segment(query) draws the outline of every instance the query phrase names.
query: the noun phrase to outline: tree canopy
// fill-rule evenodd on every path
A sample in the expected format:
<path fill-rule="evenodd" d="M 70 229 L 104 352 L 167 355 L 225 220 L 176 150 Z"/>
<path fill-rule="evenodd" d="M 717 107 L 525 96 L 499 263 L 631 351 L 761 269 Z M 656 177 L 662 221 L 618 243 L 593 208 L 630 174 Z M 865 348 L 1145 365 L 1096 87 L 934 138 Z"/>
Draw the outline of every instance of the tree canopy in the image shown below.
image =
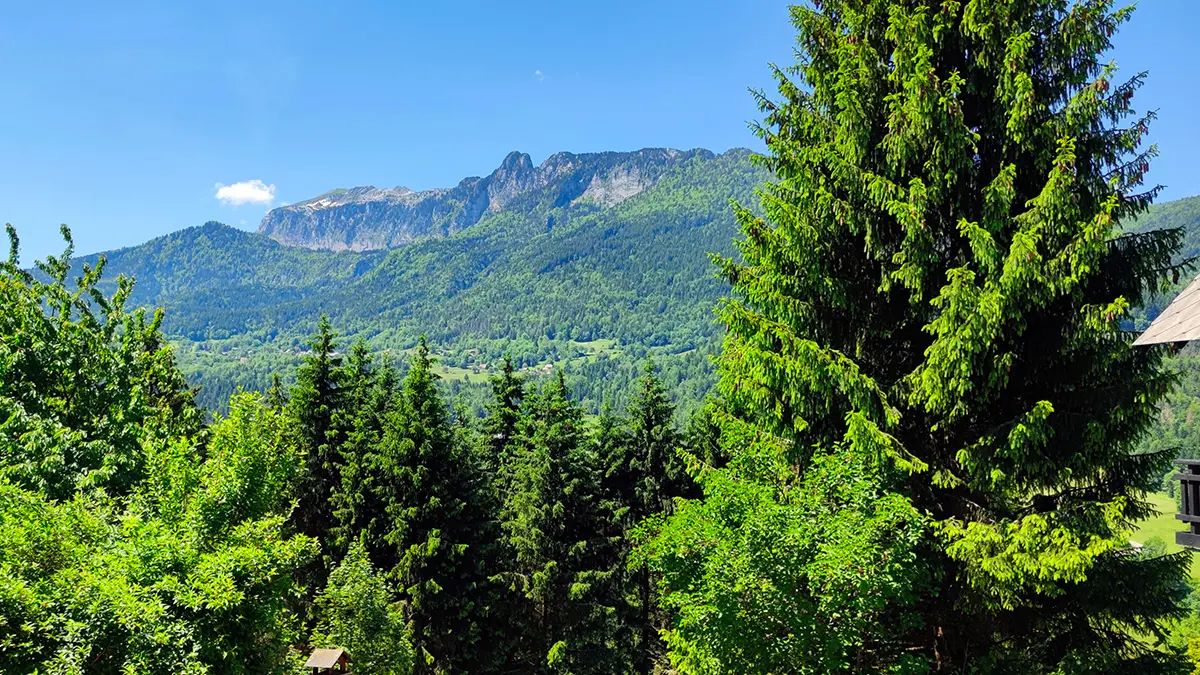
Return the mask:
<path fill-rule="evenodd" d="M 1102 56 L 1131 12 L 1107 1 L 915 2 L 825 0 L 791 9 L 798 36 L 796 65 L 776 71 L 778 97 L 761 96 L 765 165 L 776 178 L 761 190 L 762 214 L 740 207 L 742 258 L 719 261 L 734 293 L 719 309 L 728 332 L 720 359 L 721 391 L 736 412 L 721 430 L 731 465 L 704 478 L 705 499 L 670 518 L 649 550 L 681 619 L 669 636 L 674 662 L 684 672 L 1167 672 L 1179 664 L 1169 651 L 1154 647 L 1176 615 L 1186 559 L 1180 555 L 1147 559 L 1127 556 L 1130 523 L 1150 513 L 1144 493 L 1156 485 L 1171 456 L 1134 452 L 1175 378 L 1162 364 L 1162 350 L 1134 350 L 1121 325 L 1146 296 L 1174 280 L 1179 231 L 1123 233 L 1120 225 L 1144 211 L 1157 190 L 1140 188 L 1154 149 L 1141 147 L 1151 116 L 1135 114 L 1131 103 L 1144 75 L 1121 80 Z M 783 603 L 774 588 L 786 588 L 793 624 L 716 640 L 711 622 L 725 603 Z M 799 507 L 827 489 L 836 489 L 838 511 L 764 522 L 770 512 Z M 787 555 L 789 579 L 753 564 Z M 798 645 L 791 666 L 770 659 L 779 645 Z M 866 590 L 873 602 L 856 603 L 835 588 Z M 831 559 L 844 561 L 840 583 L 828 578 Z M 826 478 L 832 467 L 863 477 Z M 912 560 L 900 574 L 887 568 L 897 560 Z"/>

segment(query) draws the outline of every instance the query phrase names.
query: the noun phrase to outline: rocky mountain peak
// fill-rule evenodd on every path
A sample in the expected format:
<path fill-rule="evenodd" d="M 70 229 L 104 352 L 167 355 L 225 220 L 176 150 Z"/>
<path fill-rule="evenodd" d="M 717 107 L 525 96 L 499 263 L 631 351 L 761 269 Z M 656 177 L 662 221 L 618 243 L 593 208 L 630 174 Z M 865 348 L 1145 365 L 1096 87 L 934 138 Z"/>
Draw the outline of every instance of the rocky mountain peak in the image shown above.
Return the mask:
<path fill-rule="evenodd" d="M 529 154 L 518 151 L 511 151 L 504 159 L 498 171 L 513 172 L 528 171 L 533 169 L 533 164 Z"/>
<path fill-rule="evenodd" d="M 684 152 L 652 148 L 634 152 L 611 152 L 580 154 L 558 152 L 535 166 L 529 154 L 518 151 L 509 152 L 495 171 L 483 178 L 465 178 L 456 187 L 416 191 L 403 187 L 384 189 L 368 186 L 330 191 L 310 200 L 271 210 L 260 223 L 259 232 L 286 245 L 335 250 L 365 250 L 400 247 L 422 237 L 442 237 L 474 225 L 487 214 L 501 212 L 518 200 L 527 206 L 544 203 L 558 208 L 582 200 L 603 207 L 611 207 L 642 192 L 666 171 L 696 155 L 712 158 L 712 154 L 701 150 Z"/>

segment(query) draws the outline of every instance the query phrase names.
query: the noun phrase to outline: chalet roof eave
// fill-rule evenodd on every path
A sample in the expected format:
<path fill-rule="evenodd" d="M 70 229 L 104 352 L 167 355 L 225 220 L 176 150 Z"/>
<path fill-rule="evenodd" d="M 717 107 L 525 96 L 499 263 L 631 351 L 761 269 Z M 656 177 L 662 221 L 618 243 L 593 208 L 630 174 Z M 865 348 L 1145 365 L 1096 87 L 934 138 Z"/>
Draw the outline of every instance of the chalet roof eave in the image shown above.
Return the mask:
<path fill-rule="evenodd" d="M 1195 340 L 1200 340 L 1200 276 L 1197 276 L 1168 306 L 1134 342 L 1134 346 L 1143 346 L 1189 342 Z"/>

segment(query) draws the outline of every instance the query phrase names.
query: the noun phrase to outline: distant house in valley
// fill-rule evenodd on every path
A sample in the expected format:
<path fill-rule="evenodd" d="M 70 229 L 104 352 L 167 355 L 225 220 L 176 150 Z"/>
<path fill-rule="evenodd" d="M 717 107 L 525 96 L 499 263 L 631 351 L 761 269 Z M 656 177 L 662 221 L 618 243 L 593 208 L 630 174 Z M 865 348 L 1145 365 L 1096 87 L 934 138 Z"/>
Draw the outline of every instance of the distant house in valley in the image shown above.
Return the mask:
<path fill-rule="evenodd" d="M 336 648 L 328 649 L 315 649 L 306 662 L 304 667 L 313 669 L 314 673 L 328 673 L 349 674 L 349 656 L 344 650 Z"/>

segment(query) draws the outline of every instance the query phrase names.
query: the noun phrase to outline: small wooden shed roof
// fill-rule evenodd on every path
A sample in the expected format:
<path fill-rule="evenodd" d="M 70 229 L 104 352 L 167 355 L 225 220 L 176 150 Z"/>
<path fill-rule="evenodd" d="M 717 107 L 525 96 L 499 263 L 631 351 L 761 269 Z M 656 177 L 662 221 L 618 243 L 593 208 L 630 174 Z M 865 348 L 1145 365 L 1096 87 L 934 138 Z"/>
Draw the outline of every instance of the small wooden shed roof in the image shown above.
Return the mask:
<path fill-rule="evenodd" d="M 332 668 L 338 664 L 346 654 L 343 649 L 315 649 L 305 664 L 305 668 Z"/>
<path fill-rule="evenodd" d="M 1200 276 L 1197 276 L 1185 290 L 1177 296 L 1159 316 L 1154 320 L 1146 331 L 1134 341 L 1134 346 L 1188 342 L 1200 339 Z"/>

